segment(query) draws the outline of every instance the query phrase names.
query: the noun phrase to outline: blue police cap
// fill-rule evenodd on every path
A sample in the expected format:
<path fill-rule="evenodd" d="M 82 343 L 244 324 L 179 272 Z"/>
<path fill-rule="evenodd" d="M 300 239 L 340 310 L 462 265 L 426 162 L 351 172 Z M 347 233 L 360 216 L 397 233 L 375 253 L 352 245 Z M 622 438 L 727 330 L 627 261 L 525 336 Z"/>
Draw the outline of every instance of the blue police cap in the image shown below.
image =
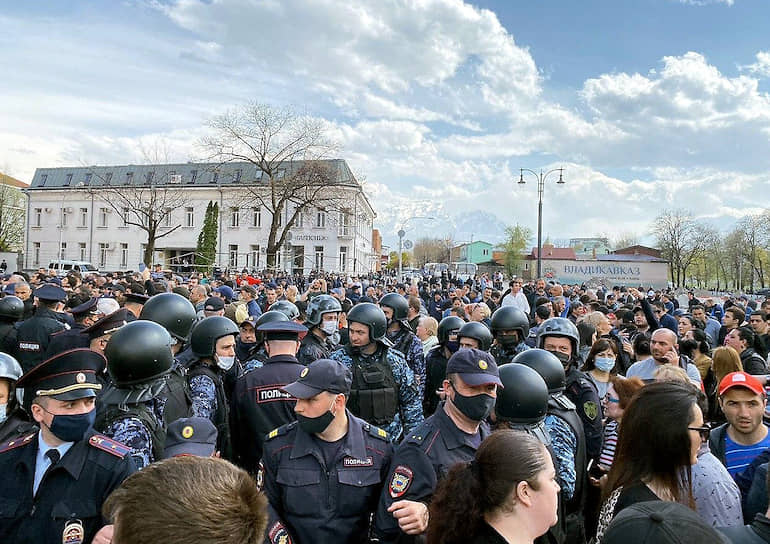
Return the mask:
<path fill-rule="evenodd" d="M 493 356 L 486 352 L 475 348 L 465 348 L 459 350 L 452 355 L 447 363 L 446 374 L 459 374 L 464 383 L 473 386 L 489 384 L 493 383 L 503 387 L 495 360 Z"/>
<path fill-rule="evenodd" d="M 30 399 L 39 396 L 46 396 L 63 401 L 68 401 L 97 396 L 95 391 L 100 390 L 102 386 L 97 379 L 97 374 L 106 367 L 106 359 L 102 355 L 89 349 L 75 349 L 60 353 L 36 366 L 23 375 L 17 382 L 17 387 L 25 389 L 25 398 L 28 393 Z"/>
<path fill-rule="evenodd" d="M 293 321 L 275 321 L 265 323 L 257 327 L 257 331 L 263 333 L 267 340 L 297 340 L 299 336 L 309 332 L 306 327 Z"/>
<path fill-rule="evenodd" d="M 75 307 L 70 310 L 70 313 L 74 316 L 78 316 L 88 314 L 98 314 L 100 313 L 97 307 L 97 303 L 99 299 L 97 297 L 93 297 L 86 302 Z"/>
<path fill-rule="evenodd" d="M 298 380 L 283 387 L 286 392 L 298 399 L 307 399 L 315 396 L 324 391 L 332 393 L 349 395 L 352 382 L 352 375 L 349 369 L 340 362 L 329 359 L 318 359 L 302 370 Z"/>
<path fill-rule="evenodd" d="M 218 430 L 208 418 L 195 417 L 177 419 L 168 425 L 164 449 L 163 458 L 169 458 L 178 456 L 189 455 L 203 457 L 210 457 L 216 449 Z"/>
<path fill-rule="evenodd" d="M 66 292 L 60 287 L 50 284 L 45 284 L 36 289 L 33 296 L 41 300 L 50 301 L 64 301 L 66 298 Z"/>

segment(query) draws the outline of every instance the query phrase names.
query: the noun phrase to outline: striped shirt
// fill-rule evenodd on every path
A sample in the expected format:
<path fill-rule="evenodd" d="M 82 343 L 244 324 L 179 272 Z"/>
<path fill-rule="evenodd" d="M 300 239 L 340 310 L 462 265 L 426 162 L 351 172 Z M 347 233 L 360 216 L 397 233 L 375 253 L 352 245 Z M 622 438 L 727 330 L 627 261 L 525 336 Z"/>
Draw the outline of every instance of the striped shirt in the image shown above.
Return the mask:
<path fill-rule="evenodd" d="M 725 454 L 726 466 L 730 475 L 734 478 L 743 471 L 761 453 L 768 448 L 770 448 L 770 433 L 761 441 L 752 445 L 744 445 L 734 442 L 725 432 Z"/>
<path fill-rule="evenodd" d="M 599 459 L 599 464 L 608 468 L 612 465 L 616 449 L 618 437 L 618 422 L 615 420 L 610 420 L 605 426 L 603 436 L 603 441 L 602 448 Z"/>

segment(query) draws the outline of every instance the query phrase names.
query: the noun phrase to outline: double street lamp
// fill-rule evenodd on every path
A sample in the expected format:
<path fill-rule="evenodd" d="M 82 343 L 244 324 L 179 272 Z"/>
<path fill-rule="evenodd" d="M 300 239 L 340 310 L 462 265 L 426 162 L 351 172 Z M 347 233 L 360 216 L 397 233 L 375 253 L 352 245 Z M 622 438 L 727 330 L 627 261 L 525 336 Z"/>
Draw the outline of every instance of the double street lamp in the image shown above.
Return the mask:
<path fill-rule="evenodd" d="M 557 184 L 562 185 L 565 183 L 563 179 L 563 168 L 559 168 L 553 169 L 545 173 L 541 170 L 539 173 L 531 169 L 521 168 L 520 175 L 519 185 L 523 185 L 526 183 L 523 176 L 524 171 L 532 174 L 537 178 L 538 186 L 538 194 L 539 198 L 538 205 L 538 222 L 537 245 L 537 278 L 542 278 L 542 205 L 545 182 L 548 178 L 550 174 L 554 174 L 555 172 L 559 172 L 559 176 Z"/>

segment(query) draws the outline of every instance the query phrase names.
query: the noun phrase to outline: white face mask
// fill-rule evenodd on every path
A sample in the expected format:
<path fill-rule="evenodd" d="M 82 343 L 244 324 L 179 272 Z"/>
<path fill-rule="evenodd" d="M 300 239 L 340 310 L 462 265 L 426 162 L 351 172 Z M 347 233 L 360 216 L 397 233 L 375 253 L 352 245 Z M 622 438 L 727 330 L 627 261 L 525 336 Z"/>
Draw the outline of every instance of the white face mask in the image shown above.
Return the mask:
<path fill-rule="evenodd" d="M 219 368 L 226 371 L 230 369 L 234 364 L 235 360 L 235 356 L 227 357 L 217 355 L 217 364 Z"/>
<path fill-rule="evenodd" d="M 0 404 L 0 423 L 4 422 L 7 418 L 7 404 Z"/>
<path fill-rule="evenodd" d="M 321 330 L 328 335 L 332 335 L 337 329 L 337 322 L 335 321 L 323 321 L 321 325 Z"/>

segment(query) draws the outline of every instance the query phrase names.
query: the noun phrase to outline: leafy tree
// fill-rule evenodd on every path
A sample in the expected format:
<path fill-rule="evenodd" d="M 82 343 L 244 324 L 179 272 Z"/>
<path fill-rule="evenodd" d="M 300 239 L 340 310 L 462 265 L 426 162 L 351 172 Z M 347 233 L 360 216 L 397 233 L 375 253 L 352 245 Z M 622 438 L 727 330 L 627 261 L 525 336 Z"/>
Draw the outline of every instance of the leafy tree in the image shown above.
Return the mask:
<path fill-rule="evenodd" d="M 199 235 L 196 250 L 195 263 L 199 270 L 210 269 L 213 265 L 216 259 L 218 227 L 218 218 L 219 210 L 218 203 L 210 201 L 207 206 L 203 225 Z"/>
<path fill-rule="evenodd" d="M 508 226 L 505 230 L 505 239 L 503 246 L 505 257 L 505 268 L 506 272 L 510 277 L 519 274 L 523 260 L 523 254 L 530 242 L 533 236 L 532 230 L 526 227 L 517 224 L 514 226 Z"/>

